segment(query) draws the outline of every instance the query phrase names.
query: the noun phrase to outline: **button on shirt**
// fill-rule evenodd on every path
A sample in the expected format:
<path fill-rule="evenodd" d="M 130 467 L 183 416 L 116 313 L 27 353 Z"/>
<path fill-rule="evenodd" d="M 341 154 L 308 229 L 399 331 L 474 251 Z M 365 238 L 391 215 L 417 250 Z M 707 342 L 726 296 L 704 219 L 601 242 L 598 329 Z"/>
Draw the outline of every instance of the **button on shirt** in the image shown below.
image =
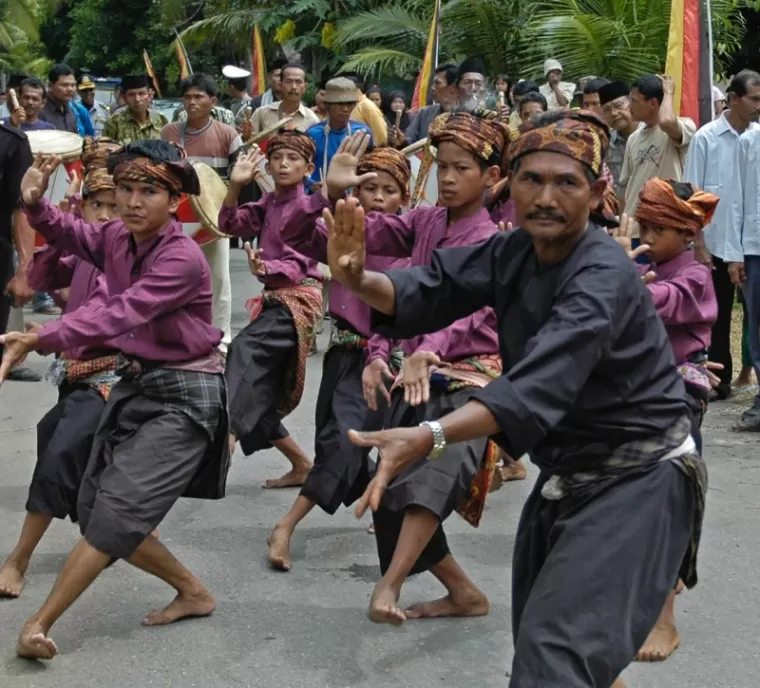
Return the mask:
<path fill-rule="evenodd" d="M 279 102 L 264 106 L 257 109 L 252 117 L 253 134 L 257 134 L 274 126 L 281 120 L 289 116 L 293 118 L 291 125 L 303 133 L 311 126 L 319 122 L 319 118 L 312 110 L 308 108 L 301 102 L 297 111 L 291 115 L 286 115 L 283 111 L 283 102 Z"/>
<path fill-rule="evenodd" d="M 736 145 L 736 155 L 730 166 L 736 170 L 733 182 L 733 190 L 724 209 L 727 218 L 725 236 L 725 251 L 724 260 L 731 262 L 743 262 L 746 255 L 760 256 L 760 126 L 752 124 L 750 129 L 740 136 Z M 705 231 L 705 240 L 709 249 L 710 232 Z M 724 202 L 722 198 L 716 212 L 716 217 Z M 711 228 L 718 223 L 714 218 Z M 723 171 L 727 171 L 731 167 L 726 167 Z"/>
<path fill-rule="evenodd" d="M 737 226 L 732 226 L 732 206 L 737 199 L 733 198 L 741 185 L 738 178 L 737 153 L 740 135 L 731 125 L 724 114 L 717 119 L 707 124 L 698 130 L 692 139 L 687 156 L 683 179 L 699 188 L 716 195 L 721 199 L 710 224 L 706 225 L 703 231 L 706 247 L 712 255 L 730 262 L 741 262 L 743 258 L 741 235 L 742 219 L 740 211 Z M 758 217 L 757 206 L 753 214 L 755 223 Z M 752 124 L 751 129 L 755 130 L 760 129 L 759 125 Z M 757 200 L 759 186 L 755 188 L 755 199 Z M 738 200 L 741 204 L 741 192 Z"/>
<path fill-rule="evenodd" d="M 38 119 L 51 123 L 57 130 L 79 134 L 77 118 L 76 114 L 67 102 L 62 108 L 48 95 L 46 102 L 39 114 Z"/>

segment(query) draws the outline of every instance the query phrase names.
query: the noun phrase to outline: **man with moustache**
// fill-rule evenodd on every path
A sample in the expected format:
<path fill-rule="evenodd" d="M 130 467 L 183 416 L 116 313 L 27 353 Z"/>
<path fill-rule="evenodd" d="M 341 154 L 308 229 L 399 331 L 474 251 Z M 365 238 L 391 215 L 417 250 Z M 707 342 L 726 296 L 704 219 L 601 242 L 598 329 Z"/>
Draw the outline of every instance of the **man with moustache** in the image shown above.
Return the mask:
<path fill-rule="evenodd" d="M 423 107 L 412 117 L 408 127 L 404 133 L 405 145 L 409 145 L 427 137 L 429 128 L 433 121 L 441 114 L 448 111 L 456 106 L 458 101 L 456 82 L 458 74 L 458 67 L 451 63 L 438 66 L 434 76 L 432 92 L 433 104 Z"/>
<path fill-rule="evenodd" d="M 637 130 L 640 125 L 634 121 L 630 109 L 629 95 L 630 91 L 625 81 L 617 80 L 601 86 L 598 90 L 599 103 L 602 117 L 611 130 L 610 145 L 607 161 L 608 166 L 613 176 L 615 188 L 620 204 L 624 204 L 626 185 L 621 180 L 622 169 L 627 141 L 631 134 Z"/>
<path fill-rule="evenodd" d="M 462 109 L 471 112 L 484 106 L 485 100 L 486 76 L 487 70 L 484 62 L 481 58 L 472 56 L 465 59 L 461 64 L 459 68 L 456 83 L 458 91 L 459 103 Z"/>
<path fill-rule="evenodd" d="M 304 132 L 311 126 L 319 122 L 319 117 L 303 103 L 302 99 L 307 85 L 305 68 L 299 64 L 294 63 L 283 66 L 281 70 L 280 85 L 281 100 L 267 105 L 263 105 L 254 112 L 252 119 L 252 135 L 257 134 L 270 128 L 286 117 L 291 117 L 292 121 L 289 126 Z"/>

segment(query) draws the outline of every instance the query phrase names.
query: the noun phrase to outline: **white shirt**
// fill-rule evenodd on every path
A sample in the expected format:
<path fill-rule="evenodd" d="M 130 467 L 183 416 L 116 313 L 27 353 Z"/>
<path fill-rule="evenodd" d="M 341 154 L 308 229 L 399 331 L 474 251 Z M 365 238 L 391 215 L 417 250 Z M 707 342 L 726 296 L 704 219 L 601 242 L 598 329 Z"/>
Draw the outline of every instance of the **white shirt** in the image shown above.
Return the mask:
<path fill-rule="evenodd" d="M 691 142 L 687 156 L 683 179 L 708 192 L 717 195 L 720 199 L 711 223 L 704 227 L 705 244 L 710 254 L 728 262 L 741 262 L 743 258 L 741 239 L 741 221 L 738 226 L 730 228 L 730 221 L 735 194 L 739 185 L 737 163 L 737 153 L 740 135 L 731 125 L 724 112 L 719 118 L 706 124 L 697 131 Z M 750 129 L 759 129 L 758 125 L 752 124 Z"/>
<path fill-rule="evenodd" d="M 576 91 L 576 85 L 571 82 L 560 81 L 558 85 L 560 91 L 567 100 L 567 106 L 560 106 L 557 100 L 556 94 L 548 82 L 545 83 L 539 87 L 539 92 L 547 99 L 548 110 L 563 108 L 570 108 Z"/>
<path fill-rule="evenodd" d="M 733 191 L 728 199 L 730 203 L 727 209 L 726 245 L 730 248 L 723 259 L 729 262 L 743 262 L 746 255 L 756 256 L 760 255 L 760 126 L 754 124 L 738 138 L 735 157 L 731 164 L 736 168 Z M 723 203 L 723 198 L 718 207 L 718 211 Z"/>

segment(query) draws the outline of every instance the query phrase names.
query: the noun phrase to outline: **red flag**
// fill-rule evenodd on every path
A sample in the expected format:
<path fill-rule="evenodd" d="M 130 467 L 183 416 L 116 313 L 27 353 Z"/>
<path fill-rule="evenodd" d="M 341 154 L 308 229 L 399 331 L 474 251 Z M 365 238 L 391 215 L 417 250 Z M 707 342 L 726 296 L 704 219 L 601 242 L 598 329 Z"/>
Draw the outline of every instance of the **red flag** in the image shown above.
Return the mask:
<path fill-rule="evenodd" d="M 193 73 L 188 56 L 181 38 L 178 32 L 175 30 L 176 37 L 175 46 L 178 61 L 180 69 L 180 78 L 185 79 Z"/>
<path fill-rule="evenodd" d="M 147 73 L 151 78 L 157 95 L 160 99 L 162 97 L 158 78 L 157 77 L 148 54 L 147 50 L 143 50 L 143 56 L 145 65 Z"/>

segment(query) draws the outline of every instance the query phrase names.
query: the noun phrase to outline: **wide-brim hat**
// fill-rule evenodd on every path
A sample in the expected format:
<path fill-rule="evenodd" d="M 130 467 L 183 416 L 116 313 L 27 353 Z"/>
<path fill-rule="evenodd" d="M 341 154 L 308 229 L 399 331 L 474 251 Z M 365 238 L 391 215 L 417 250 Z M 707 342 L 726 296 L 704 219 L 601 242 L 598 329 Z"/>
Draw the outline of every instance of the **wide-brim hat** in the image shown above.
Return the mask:
<path fill-rule="evenodd" d="M 360 99 L 360 92 L 352 80 L 342 77 L 338 77 L 328 81 L 325 88 L 325 94 L 323 100 L 324 104 L 357 103 Z"/>
<path fill-rule="evenodd" d="M 558 60 L 549 58 L 545 61 L 543 69 L 544 76 L 548 76 L 549 72 L 557 70 L 563 72 L 562 64 Z"/>

